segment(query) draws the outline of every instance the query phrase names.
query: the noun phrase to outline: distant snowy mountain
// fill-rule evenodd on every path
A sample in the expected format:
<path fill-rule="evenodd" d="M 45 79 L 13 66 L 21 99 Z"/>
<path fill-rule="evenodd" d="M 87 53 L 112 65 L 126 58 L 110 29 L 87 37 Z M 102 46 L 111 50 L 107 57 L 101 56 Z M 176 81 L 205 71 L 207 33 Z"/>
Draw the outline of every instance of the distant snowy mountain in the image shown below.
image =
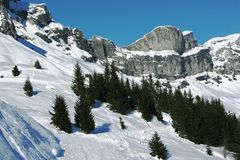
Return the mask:
<path fill-rule="evenodd" d="M 184 90 L 191 90 L 193 94 L 210 98 L 220 98 L 225 106 L 226 110 L 240 115 L 240 78 L 239 73 L 240 41 L 239 34 L 213 39 L 200 46 L 195 39 L 191 31 L 183 32 L 176 28 L 171 26 L 158 27 L 128 47 L 118 47 L 111 41 L 95 35 L 91 40 L 85 39 L 83 33 L 79 30 L 66 27 L 54 21 L 45 4 L 33 4 L 17 0 L 9 0 L 0 6 L 0 96 L 0 110 L 0 159 L 13 159 L 14 155 L 18 159 L 54 159 L 58 157 L 64 160 L 113 160 L 155 160 L 149 154 L 148 142 L 155 131 L 161 136 L 170 153 L 169 160 L 215 160 L 224 159 L 223 148 L 212 148 L 213 156 L 206 155 L 206 145 L 197 145 L 179 136 L 171 126 L 172 122 L 170 115 L 164 113 L 164 124 L 160 123 L 154 118 L 152 122 L 147 122 L 142 119 L 140 113 L 136 112 L 123 116 L 109 110 L 106 104 L 99 104 L 92 109 L 96 123 L 96 129 L 91 135 L 86 135 L 75 128 L 72 134 L 63 133 L 51 125 L 49 112 L 56 94 L 65 96 L 69 109 L 71 120 L 74 123 L 74 105 L 77 98 L 72 92 L 70 87 L 73 73 L 73 68 L 78 60 L 84 74 L 91 74 L 95 71 L 102 74 L 105 61 L 115 61 L 124 79 L 128 78 L 139 83 L 143 75 L 154 74 L 163 85 L 169 81 L 173 88 L 180 87 Z M 28 76 L 33 84 L 34 96 L 30 98 L 24 95 L 22 87 Z M 20 77 L 13 77 L 11 71 L 16 64 L 21 71 Z M 129 129 L 124 131 L 120 129 L 119 122 L 120 115 Z M 35 60 L 39 60 L 44 69 L 38 70 L 33 67 Z M 225 159 L 233 159 L 229 156 Z"/>

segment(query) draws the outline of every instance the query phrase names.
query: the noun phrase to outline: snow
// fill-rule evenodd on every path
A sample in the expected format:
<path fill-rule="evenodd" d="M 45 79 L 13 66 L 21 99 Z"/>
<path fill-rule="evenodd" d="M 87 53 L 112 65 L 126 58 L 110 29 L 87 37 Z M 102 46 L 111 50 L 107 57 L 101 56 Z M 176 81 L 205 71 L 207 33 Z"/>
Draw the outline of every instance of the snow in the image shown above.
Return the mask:
<path fill-rule="evenodd" d="M 0 33 L 0 76 L 4 76 L 0 81 L 0 98 L 7 103 L 0 102 L 0 154 L 0 159 L 53 159 L 57 156 L 62 160 L 124 160 L 157 160 L 149 155 L 148 142 L 156 130 L 159 133 L 170 154 L 169 160 L 219 160 L 224 159 L 223 154 L 223 148 L 212 148 L 213 152 L 213 156 L 206 155 L 206 145 L 198 145 L 180 137 L 174 132 L 170 115 L 163 113 L 164 123 L 159 122 L 155 117 L 152 122 L 145 122 L 138 111 L 125 116 L 114 113 L 107 108 L 106 104 L 100 104 L 94 107 L 93 111 L 96 127 L 92 134 L 87 135 L 82 133 L 79 129 L 74 127 L 73 134 L 67 134 L 60 131 L 50 124 L 50 117 L 49 113 L 52 109 L 53 100 L 56 94 L 65 96 L 68 106 L 71 122 L 74 122 L 74 105 L 77 98 L 72 92 L 70 87 L 74 66 L 78 60 L 84 73 L 89 74 L 93 73 L 94 71 L 102 73 L 104 68 L 100 63 L 87 63 L 80 58 L 84 55 L 89 57 L 89 53 L 79 49 L 74 43 L 70 47 L 70 51 L 64 51 L 65 46 L 57 47 L 55 42 L 49 44 L 34 34 L 37 32 L 44 33 L 45 29 L 59 28 L 63 25 L 53 22 L 46 28 L 42 29 L 26 22 L 26 26 L 20 25 L 16 28 L 17 32 L 30 38 L 23 43 L 20 43 L 9 36 L 4 35 Z M 221 98 L 227 110 L 240 115 L 240 97 L 238 93 L 240 89 L 240 76 L 237 76 L 237 81 L 228 81 L 228 78 L 223 77 L 222 84 L 200 82 L 196 80 L 196 76 L 190 76 L 185 79 L 191 84 L 186 90 L 191 89 L 194 95 L 203 95 L 209 98 Z M 116 52 L 117 55 L 130 58 L 134 55 L 154 57 L 156 55 L 164 57 L 179 54 L 173 51 L 160 51 L 138 52 L 122 49 L 121 52 Z M 28 76 L 33 85 L 34 91 L 34 97 L 25 97 L 22 89 L 24 82 Z M 18 65 L 18 67 L 22 72 L 20 76 L 16 77 L 12 76 L 11 71 L 14 65 Z M 38 59 L 43 67 L 43 70 L 38 70 L 33 67 L 34 62 Z M 120 115 L 128 129 L 124 131 L 120 129 L 119 119 Z M 136 82 L 140 82 L 142 77 L 134 77 L 123 75 L 124 78 L 132 79 Z M 178 80 L 172 83 L 175 88 L 181 80 Z M 36 48 L 44 50 L 44 54 L 41 54 Z M 210 77 L 216 76 L 216 73 L 209 73 Z M 234 159 L 229 156 L 225 159 Z M 13 24 L 19 24 L 15 20 Z M 196 52 L 198 48 L 190 52 Z M 45 142 L 45 137 L 49 142 Z M 32 4 L 31 7 L 37 7 Z"/>
<path fill-rule="evenodd" d="M 201 50 L 209 49 L 206 47 L 196 47 L 187 52 L 183 53 L 182 57 L 186 57 L 198 54 Z"/>
<path fill-rule="evenodd" d="M 183 36 L 184 36 L 194 33 L 191 31 L 184 31 L 182 32 Z"/>
<path fill-rule="evenodd" d="M 157 51 L 153 51 L 151 50 L 147 52 L 139 51 L 130 51 L 126 49 L 118 48 L 117 47 L 117 52 L 116 50 L 115 54 L 121 57 L 124 57 L 128 59 L 133 57 L 136 56 L 149 56 L 153 58 L 155 56 L 159 56 L 164 57 L 171 56 L 176 55 L 174 56 L 179 56 L 179 55 L 176 51 L 172 50 Z"/>
<path fill-rule="evenodd" d="M 79 51 L 70 55 L 67 55 L 52 44 L 47 44 L 39 38 L 34 36 L 29 29 L 29 35 L 34 38 L 34 44 L 48 52 L 44 56 L 19 43 L 10 37 L 0 34 L 0 75 L 4 75 L 4 78 L 0 79 L 0 86 L 1 90 L 0 95 L 1 99 L 25 112 L 39 123 L 46 128 L 60 140 L 61 147 L 64 151 L 60 159 L 65 160 L 91 159 L 92 160 L 120 160 L 124 159 L 135 160 L 155 160 L 149 154 L 148 142 L 151 138 L 152 134 L 157 131 L 169 150 L 170 154 L 170 160 L 176 160 L 181 159 L 190 160 L 194 159 L 215 160 L 223 159 L 222 148 L 213 148 L 213 152 L 214 156 L 211 157 L 206 154 L 206 145 L 197 145 L 185 139 L 179 137 L 174 131 L 171 125 L 171 118 L 168 114 L 164 114 L 164 125 L 155 119 L 148 123 L 142 119 L 140 113 L 134 112 L 126 116 L 111 112 L 106 106 L 106 104 L 100 104 L 93 109 L 93 112 L 96 123 L 96 130 L 90 135 L 83 134 L 79 129 L 75 128 L 73 134 L 67 134 L 58 130 L 50 124 L 50 118 L 49 111 L 52 110 L 51 105 L 56 94 L 64 95 L 68 105 L 72 122 L 74 122 L 74 106 L 76 99 L 70 88 L 72 72 L 73 67 L 77 59 L 85 73 L 93 73 L 94 71 L 103 72 L 103 66 L 93 63 L 88 63 L 81 60 L 80 57 L 84 51 Z M 34 96 L 30 98 L 25 96 L 23 92 L 22 87 L 27 76 L 29 76 L 34 88 Z M 12 77 L 11 70 L 16 63 L 23 73 L 18 77 Z M 45 69 L 42 70 L 34 69 L 33 64 L 37 58 Z M 127 126 L 127 130 L 121 130 L 119 123 L 119 116 L 121 116 Z M 45 147 L 50 156 L 57 153 L 56 147 Z M 23 147 L 19 145 L 19 151 L 16 152 L 21 156 L 21 152 L 28 158 Z M 196 83 L 196 88 L 192 87 L 194 92 L 200 92 L 197 86 L 199 86 L 198 82 L 192 80 L 191 84 Z M 4 151 L 10 151 L 7 143 L 3 143 L 4 147 Z M 211 86 L 207 86 L 205 92 L 208 93 L 207 90 L 211 91 Z M 134 79 L 139 82 L 141 78 L 129 77 Z M 216 89 L 216 93 L 222 93 Z M 19 142 L 14 138 L 16 143 Z M 227 94 L 231 97 L 233 95 Z M 236 106 L 229 106 L 233 108 Z M 205 86 L 203 83 L 201 86 Z"/>
<path fill-rule="evenodd" d="M 240 38 L 240 34 L 234 34 L 223 37 L 220 37 L 214 38 L 208 41 L 203 45 L 206 47 L 212 48 L 210 52 L 213 58 L 213 61 L 215 68 L 219 68 L 224 67 L 224 64 L 233 58 L 234 55 L 240 56 L 240 45 L 236 43 Z M 230 52 L 228 51 L 231 50 Z"/>
<path fill-rule="evenodd" d="M 62 151 L 59 144 L 59 140 L 52 134 L 34 120 L 20 110 L 13 107 L 1 101 L 0 102 L 0 120 L 1 118 L 0 125 L 0 159 L 8 160 L 13 159 L 42 159 L 55 159 L 58 154 Z M 52 153 L 51 150 L 55 150 L 55 154 Z"/>

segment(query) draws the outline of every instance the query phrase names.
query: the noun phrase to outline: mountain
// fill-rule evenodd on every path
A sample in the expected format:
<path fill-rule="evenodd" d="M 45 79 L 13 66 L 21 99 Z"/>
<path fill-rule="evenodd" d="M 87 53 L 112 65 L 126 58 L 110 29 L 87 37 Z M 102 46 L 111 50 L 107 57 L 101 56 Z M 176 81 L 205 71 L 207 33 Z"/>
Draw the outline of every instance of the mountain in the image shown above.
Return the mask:
<path fill-rule="evenodd" d="M 53 100 L 56 94 L 65 96 L 72 122 L 74 122 L 74 105 L 77 98 L 70 89 L 74 66 L 78 60 L 81 68 L 85 74 L 91 74 L 95 71 L 103 74 L 104 64 L 108 61 L 115 61 L 123 78 L 140 83 L 142 77 L 153 73 L 160 81 L 163 86 L 175 88 L 180 87 L 184 90 L 191 90 L 194 95 L 199 95 L 208 98 L 221 98 L 226 110 L 240 116 L 240 98 L 238 93 L 240 89 L 239 62 L 240 35 L 238 34 L 212 39 L 202 45 L 198 44 L 191 31 L 182 31 L 172 26 L 166 26 L 158 27 L 131 45 L 124 47 L 116 46 L 111 40 L 95 35 L 90 41 L 85 38 L 83 32 L 78 29 L 72 29 L 54 21 L 45 4 L 33 4 L 18 0 L 1 0 L 0 19 L 0 98 L 0 112 L 3 116 L 0 126 L 1 139 L 0 159 L 12 159 L 13 155 L 19 159 L 54 159 L 58 158 L 69 160 L 87 159 L 96 160 L 100 159 L 109 160 L 115 159 L 144 160 L 156 159 L 149 155 L 148 143 L 153 133 L 157 131 L 170 152 L 170 160 L 188 159 L 211 160 L 225 159 L 223 155 L 223 147 L 212 147 L 213 156 L 207 156 L 206 151 L 206 145 L 197 145 L 179 136 L 172 126 L 172 120 L 169 114 L 163 113 L 164 123 L 160 123 L 155 117 L 150 123 L 143 120 L 140 113 L 136 111 L 127 115 L 121 115 L 110 111 L 106 103 L 96 104 L 92 110 L 96 124 L 96 129 L 89 135 L 83 134 L 79 129 L 75 128 L 72 134 L 67 134 L 57 129 L 50 124 L 50 115 L 48 111 L 52 111 Z M 25 96 L 22 88 L 28 76 L 33 84 L 34 96 L 29 98 Z M 16 64 L 22 73 L 17 77 L 13 77 L 11 71 Z M 121 130 L 119 123 L 120 115 L 127 126 L 125 131 Z M 36 60 L 40 62 L 43 68 L 42 70 L 35 69 L 33 65 Z M 233 159 L 230 153 L 226 159 Z M 45 137 L 36 141 L 35 137 Z M 11 136 L 16 140 L 12 142 Z M 22 137 L 26 138 L 25 142 Z M 48 139 L 49 143 L 44 140 Z"/>

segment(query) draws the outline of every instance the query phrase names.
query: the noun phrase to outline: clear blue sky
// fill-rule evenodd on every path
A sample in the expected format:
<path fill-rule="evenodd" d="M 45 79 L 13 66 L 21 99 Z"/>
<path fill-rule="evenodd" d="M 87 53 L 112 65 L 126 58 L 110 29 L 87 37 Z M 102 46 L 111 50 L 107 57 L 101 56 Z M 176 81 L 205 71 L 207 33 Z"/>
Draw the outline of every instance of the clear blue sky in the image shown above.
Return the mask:
<path fill-rule="evenodd" d="M 49 9 L 54 19 L 64 25 L 78 28 L 83 31 L 87 38 L 91 38 L 94 34 L 102 36 L 112 40 L 118 45 L 120 46 L 129 44 L 142 36 L 157 26 L 162 25 L 172 25 L 184 30 L 193 30 L 196 38 L 202 43 L 211 38 L 217 36 L 222 36 L 234 33 L 240 33 L 240 0 L 23 0 L 35 3 L 43 2 L 47 4 Z"/>

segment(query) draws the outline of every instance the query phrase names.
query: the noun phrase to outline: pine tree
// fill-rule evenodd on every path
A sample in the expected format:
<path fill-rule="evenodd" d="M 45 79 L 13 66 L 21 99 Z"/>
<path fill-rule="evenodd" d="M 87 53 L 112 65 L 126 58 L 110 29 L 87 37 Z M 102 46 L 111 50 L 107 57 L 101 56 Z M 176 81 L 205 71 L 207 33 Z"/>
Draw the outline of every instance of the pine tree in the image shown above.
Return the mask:
<path fill-rule="evenodd" d="M 51 124 L 52 124 L 57 127 L 61 130 L 62 130 L 68 133 L 71 133 L 72 130 L 68 110 L 64 97 L 60 96 L 56 96 L 55 100 L 54 101 L 54 105 L 51 107 L 53 108 L 53 112 L 50 112 L 51 116 Z"/>
<path fill-rule="evenodd" d="M 18 65 L 15 65 L 12 70 L 12 75 L 15 77 L 20 75 L 21 74 L 21 70 L 20 72 L 17 66 Z"/>
<path fill-rule="evenodd" d="M 95 122 L 93 116 L 91 112 L 91 109 L 89 101 L 86 95 L 84 94 L 81 96 L 80 96 L 75 105 L 75 122 L 76 126 L 80 127 L 84 133 L 91 133 L 95 128 Z"/>
<path fill-rule="evenodd" d="M 29 79 L 29 77 L 27 77 L 27 81 L 26 79 L 25 83 L 23 87 L 24 92 L 25 90 L 25 95 L 27 95 L 29 97 L 33 96 L 33 88 L 31 83 Z"/>
<path fill-rule="evenodd" d="M 142 114 L 142 118 L 146 120 L 147 121 L 151 121 L 152 119 L 152 114 L 157 113 L 153 111 L 155 109 L 155 105 L 154 98 L 151 92 L 153 92 L 149 90 L 149 83 L 145 80 L 143 78 L 142 83 L 142 87 L 140 91 L 140 96 L 141 94 L 139 101 L 138 109 Z"/>
<path fill-rule="evenodd" d="M 119 117 L 120 125 L 120 126 L 122 130 L 126 129 L 126 127 L 124 123 L 124 122 L 121 117 Z"/>
<path fill-rule="evenodd" d="M 81 68 L 79 64 L 79 63 L 78 61 L 76 65 L 75 65 L 73 78 L 71 88 L 76 95 L 78 96 L 82 95 L 85 91 L 84 83 L 85 79 L 85 78 L 82 73 Z"/>
<path fill-rule="evenodd" d="M 166 147 L 162 142 L 161 139 L 157 133 L 156 131 L 149 143 L 149 147 L 151 152 L 150 151 L 150 155 L 154 156 L 152 157 L 156 157 L 156 156 L 160 159 L 166 160 L 168 156 L 168 151 Z"/>
<path fill-rule="evenodd" d="M 109 90 L 110 75 L 110 72 L 109 65 L 107 62 L 105 67 L 104 74 L 104 86 L 102 87 L 104 87 L 103 91 L 104 93 L 104 97 L 103 101 L 106 102 L 107 102 L 108 98 L 107 98 Z"/>
<path fill-rule="evenodd" d="M 37 69 L 42 69 L 42 67 L 39 61 L 38 60 L 34 63 L 34 67 Z"/>

